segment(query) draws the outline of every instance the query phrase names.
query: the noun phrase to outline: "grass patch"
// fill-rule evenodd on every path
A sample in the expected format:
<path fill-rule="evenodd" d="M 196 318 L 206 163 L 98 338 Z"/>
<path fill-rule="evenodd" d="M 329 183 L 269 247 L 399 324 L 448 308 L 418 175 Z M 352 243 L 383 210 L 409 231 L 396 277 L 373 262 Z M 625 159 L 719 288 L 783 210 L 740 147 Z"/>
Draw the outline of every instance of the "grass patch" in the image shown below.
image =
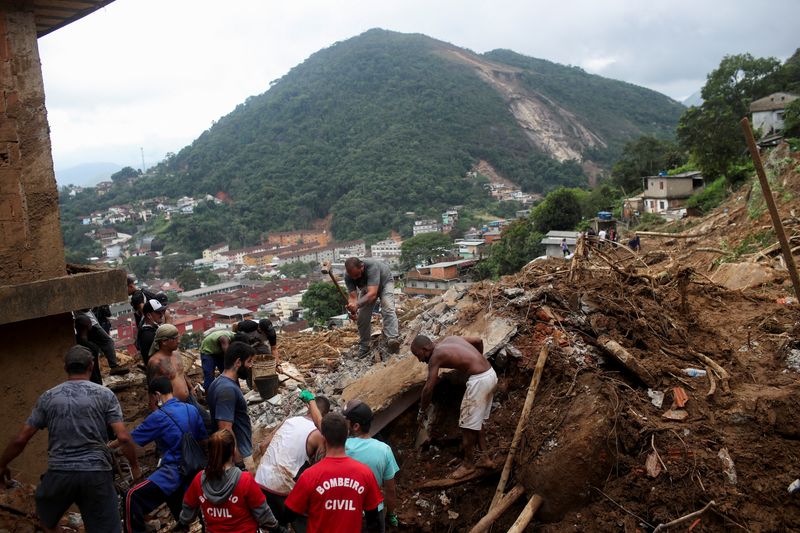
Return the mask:
<path fill-rule="evenodd" d="M 728 194 L 726 181 L 724 177 L 719 177 L 701 191 L 691 196 L 687 202 L 687 207 L 691 208 L 695 208 L 701 211 L 704 215 L 721 204 L 726 198 Z"/>

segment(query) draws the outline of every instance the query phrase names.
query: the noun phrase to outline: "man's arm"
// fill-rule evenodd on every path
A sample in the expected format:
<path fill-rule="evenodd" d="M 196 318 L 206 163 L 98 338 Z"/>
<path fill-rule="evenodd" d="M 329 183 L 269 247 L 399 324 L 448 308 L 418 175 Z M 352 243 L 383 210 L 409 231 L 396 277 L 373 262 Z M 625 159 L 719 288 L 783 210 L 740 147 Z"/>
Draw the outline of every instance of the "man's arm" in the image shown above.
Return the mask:
<path fill-rule="evenodd" d="M 317 430 L 312 432 L 307 439 L 306 449 L 310 464 L 314 464 L 320 461 L 325 456 L 326 450 L 326 442 L 321 433 Z"/>
<path fill-rule="evenodd" d="M 479 353 L 483 355 L 484 351 L 484 347 L 482 339 L 479 337 L 464 337 L 464 340 L 473 346 L 477 349 Z"/>
<path fill-rule="evenodd" d="M 230 338 L 227 336 L 223 335 L 219 337 L 218 341 L 223 354 L 227 352 L 228 347 L 230 344 Z"/>
<path fill-rule="evenodd" d="M 218 430 L 222 430 L 225 429 L 229 431 L 233 437 L 234 441 L 234 463 L 241 464 L 243 460 L 241 453 L 239 452 L 238 445 L 236 442 L 236 438 L 235 434 L 233 430 L 233 423 L 231 422 L 217 419 Z"/>
<path fill-rule="evenodd" d="M 141 478 L 141 470 L 138 464 L 134 443 L 123 422 L 115 422 L 110 424 L 112 431 L 116 434 L 116 439 L 122 449 L 123 455 L 127 458 L 131 468 L 134 480 Z"/>
<path fill-rule="evenodd" d="M 9 443 L 0 458 L 0 486 L 5 487 L 6 482 L 11 479 L 10 473 L 8 466 L 10 462 L 22 453 L 30 440 L 38 430 L 38 428 L 24 424 L 18 435 Z"/>
<path fill-rule="evenodd" d="M 373 304 L 377 300 L 379 287 L 377 284 L 373 286 L 368 286 L 364 294 L 358 299 L 357 304 L 358 308 Z"/>
<path fill-rule="evenodd" d="M 346 308 L 349 314 L 353 314 L 357 312 L 358 308 L 358 294 L 356 290 L 350 290 L 349 295 L 348 302 Z"/>
<path fill-rule="evenodd" d="M 384 481 L 383 487 L 384 501 L 385 507 L 387 512 L 387 516 L 393 514 L 396 508 L 397 497 L 396 490 L 396 481 L 393 477 L 392 479 Z"/>
<path fill-rule="evenodd" d="M 422 391 L 420 402 L 420 411 L 424 411 L 430 405 L 434 389 L 439 379 L 439 363 L 432 358 L 429 364 L 428 376 Z"/>

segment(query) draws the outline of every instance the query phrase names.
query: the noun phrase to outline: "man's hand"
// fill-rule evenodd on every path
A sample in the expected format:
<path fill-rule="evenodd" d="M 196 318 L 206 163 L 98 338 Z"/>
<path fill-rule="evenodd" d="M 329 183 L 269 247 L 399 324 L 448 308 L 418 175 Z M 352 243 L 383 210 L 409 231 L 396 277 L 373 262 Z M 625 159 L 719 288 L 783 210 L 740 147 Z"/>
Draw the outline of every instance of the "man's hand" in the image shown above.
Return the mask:
<path fill-rule="evenodd" d="M 138 465 L 136 466 L 131 468 L 132 475 L 133 479 L 133 481 L 136 481 L 142 478 L 142 473 L 141 469 Z"/>
<path fill-rule="evenodd" d="M 315 395 L 310 391 L 305 389 L 300 391 L 299 397 L 302 402 L 307 404 L 315 399 Z"/>
<path fill-rule="evenodd" d="M 356 302 L 349 302 L 346 307 L 347 311 L 350 316 L 354 316 L 357 312 L 358 310 L 358 306 Z"/>

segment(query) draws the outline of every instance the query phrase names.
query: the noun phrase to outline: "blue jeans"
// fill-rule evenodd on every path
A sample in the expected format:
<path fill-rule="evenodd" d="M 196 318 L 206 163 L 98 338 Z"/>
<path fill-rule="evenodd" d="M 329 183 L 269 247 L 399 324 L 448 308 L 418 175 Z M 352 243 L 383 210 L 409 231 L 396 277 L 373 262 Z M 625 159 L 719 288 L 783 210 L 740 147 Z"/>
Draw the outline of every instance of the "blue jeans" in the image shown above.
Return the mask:
<path fill-rule="evenodd" d="M 221 375 L 224 369 L 224 355 L 220 354 L 207 354 L 201 353 L 201 361 L 204 377 L 203 387 L 207 392 L 209 387 L 215 378 L 214 371 L 215 367 Z"/>

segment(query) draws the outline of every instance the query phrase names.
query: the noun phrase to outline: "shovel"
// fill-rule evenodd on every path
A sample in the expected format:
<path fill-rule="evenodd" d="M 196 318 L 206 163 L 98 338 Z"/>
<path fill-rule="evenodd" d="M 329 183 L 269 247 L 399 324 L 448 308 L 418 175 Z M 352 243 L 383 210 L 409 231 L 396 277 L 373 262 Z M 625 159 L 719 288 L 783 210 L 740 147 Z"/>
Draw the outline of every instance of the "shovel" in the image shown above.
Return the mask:
<path fill-rule="evenodd" d="M 434 419 L 434 408 L 433 404 L 430 404 L 424 413 L 423 418 L 419 426 L 415 442 L 415 448 L 419 449 L 430 441 L 430 435 L 429 431 L 430 425 Z"/>

